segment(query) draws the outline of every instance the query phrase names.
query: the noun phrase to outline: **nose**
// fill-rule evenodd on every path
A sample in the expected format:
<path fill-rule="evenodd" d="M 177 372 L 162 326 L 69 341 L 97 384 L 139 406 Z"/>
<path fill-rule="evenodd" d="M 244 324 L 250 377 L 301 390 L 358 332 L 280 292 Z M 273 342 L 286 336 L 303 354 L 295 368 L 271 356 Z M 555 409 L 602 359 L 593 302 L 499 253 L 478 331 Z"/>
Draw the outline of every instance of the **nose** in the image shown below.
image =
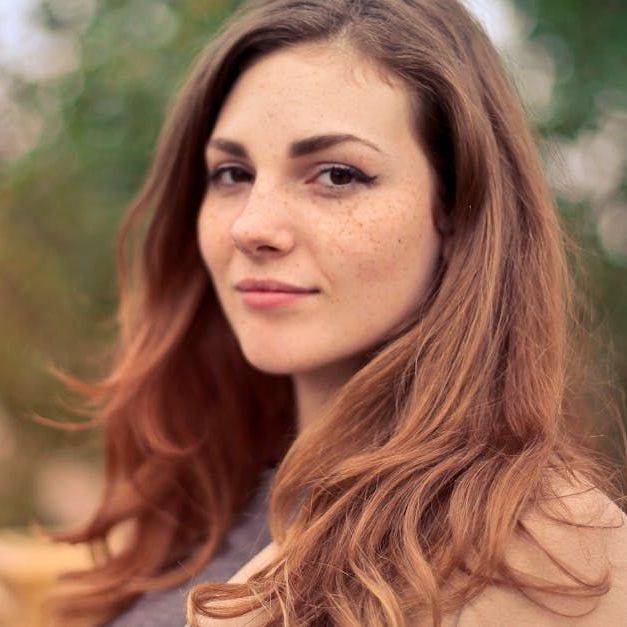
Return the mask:
<path fill-rule="evenodd" d="M 258 181 L 251 189 L 246 204 L 234 220 L 231 226 L 231 235 L 236 248 L 248 256 L 257 258 L 272 257 L 278 257 L 287 254 L 294 248 L 295 240 L 292 226 L 289 222 L 288 200 L 283 192 L 276 187 L 262 189 Z"/>

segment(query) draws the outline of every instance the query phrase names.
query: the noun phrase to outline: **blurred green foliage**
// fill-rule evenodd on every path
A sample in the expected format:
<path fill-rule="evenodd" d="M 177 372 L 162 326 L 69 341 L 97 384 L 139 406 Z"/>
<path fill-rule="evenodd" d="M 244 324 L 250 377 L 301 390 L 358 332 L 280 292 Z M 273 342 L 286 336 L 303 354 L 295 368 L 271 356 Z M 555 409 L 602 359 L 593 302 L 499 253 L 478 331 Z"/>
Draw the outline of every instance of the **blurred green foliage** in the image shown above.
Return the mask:
<path fill-rule="evenodd" d="M 43 140 L 37 149 L 5 171 L 0 186 L 0 417 L 7 420 L 6 455 L 0 455 L 0 525 L 25 524 L 35 511 L 33 481 L 50 457 L 68 450 L 74 457 L 95 458 L 99 440 L 91 434 L 69 434 L 35 424 L 30 415 L 35 413 L 60 420 L 76 420 L 64 407 L 68 396 L 46 369 L 51 363 L 75 374 L 90 375 L 98 372 L 98 359 L 114 332 L 116 293 L 114 258 L 116 230 L 125 209 L 140 185 L 149 163 L 164 114 L 188 68 L 219 23 L 234 9 L 237 2 L 196 0 L 166 3 L 143 0 L 111 1 L 102 4 L 87 31 L 81 35 L 81 69 L 64 78 L 34 87 L 25 84 L 20 97 L 28 107 L 49 100 L 59 102 L 59 107 L 41 107 L 47 113 Z"/>
<path fill-rule="evenodd" d="M 139 187 L 148 166 L 164 113 L 193 60 L 219 23 L 240 2 L 224 0 L 187 0 L 164 2 L 141 0 L 110 0 L 100 4 L 88 28 L 80 35 L 81 63 L 77 72 L 44 83 L 19 85 L 19 101 L 44 113 L 44 134 L 37 148 L 15 163 L 6 165 L 0 187 L 0 418 L 8 425 L 0 434 L 0 525 L 24 525 L 36 511 L 32 483 L 48 458 L 66 451 L 83 458 L 97 458 L 98 440 L 94 435 L 61 433 L 35 424 L 29 415 L 33 412 L 63 420 L 73 419 L 62 403 L 63 389 L 45 369 L 50 362 L 79 375 L 98 373 L 98 356 L 113 336 L 116 295 L 114 260 L 115 231 L 124 211 Z M 552 113 L 538 124 L 545 137 L 575 137 L 585 129 L 594 127 L 598 115 L 596 96 L 604 90 L 626 95 L 627 25 L 621 0 L 592 3 L 582 0 L 518 0 L 518 6 L 531 17 L 530 39 L 555 43 L 558 76 Z M 598 305 L 606 314 L 617 357 L 615 371 L 620 385 L 627 389 L 627 271 L 623 261 L 608 257 L 600 246 L 590 208 L 584 203 L 564 204 L 564 214 L 583 243 Z M 41 17 L 52 28 L 66 28 L 42 2 Z M 621 196 L 627 192 L 623 179 Z"/>
<path fill-rule="evenodd" d="M 595 130 L 608 104 L 621 112 L 623 125 L 627 124 L 627 9 L 624 0 L 604 0 L 594 3 L 583 0 L 517 0 L 517 4 L 531 19 L 534 26 L 530 34 L 531 41 L 548 42 L 555 54 L 557 77 L 551 114 L 538 128 L 547 139 L 572 139 Z M 625 394 L 627 390 L 627 257 L 607 254 L 598 235 L 598 208 L 586 202 L 569 202 L 561 199 L 562 216 L 581 245 L 581 257 L 587 277 L 584 287 L 597 313 L 591 329 L 606 346 L 607 354 L 599 356 L 612 370 L 612 383 L 617 386 L 617 397 L 625 417 Z M 625 204 L 627 197 L 627 174 L 623 160 L 622 179 L 614 193 L 614 201 Z M 623 143 L 623 155 L 627 153 L 627 146 Z M 612 155 L 600 156 L 609 159 Z"/>

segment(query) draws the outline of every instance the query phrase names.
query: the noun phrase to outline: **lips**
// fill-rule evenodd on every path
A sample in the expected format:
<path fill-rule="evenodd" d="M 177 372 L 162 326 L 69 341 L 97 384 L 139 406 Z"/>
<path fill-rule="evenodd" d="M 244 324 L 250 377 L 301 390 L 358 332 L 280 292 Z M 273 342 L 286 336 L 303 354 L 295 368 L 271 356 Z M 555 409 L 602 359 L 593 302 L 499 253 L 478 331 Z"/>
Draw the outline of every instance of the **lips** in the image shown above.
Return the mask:
<path fill-rule="evenodd" d="M 295 304 L 310 299 L 312 295 L 319 293 L 319 289 L 302 287 L 279 281 L 271 280 L 246 279 L 236 284 L 236 288 L 242 295 L 242 300 L 245 305 L 251 309 L 263 311 L 281 309 Z"/>
<path fill-rule="evenodd" d="M 314 288 L 307 288 L 293 285 L 279 281 L 271 280 L 246 279 L 236 284 L 236 290 L 243 292 L 266 292 L 306 294 L 307 293 L 315 293 L 320 291 Z"/>

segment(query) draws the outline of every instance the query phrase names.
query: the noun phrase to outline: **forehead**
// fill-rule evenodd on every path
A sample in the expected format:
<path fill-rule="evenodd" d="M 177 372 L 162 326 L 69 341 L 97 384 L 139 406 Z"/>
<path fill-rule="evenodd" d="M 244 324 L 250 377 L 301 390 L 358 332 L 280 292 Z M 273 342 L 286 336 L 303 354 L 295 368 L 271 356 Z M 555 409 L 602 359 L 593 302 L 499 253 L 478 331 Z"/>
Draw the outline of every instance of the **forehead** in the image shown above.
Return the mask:
<path fill-rule="evenodd" d="M 408 141 L 413 125 L 410 92 L 400 80 L 389 75 L 352 48 L 327 44 L 302 44 L 290 48 L 274 52 L 259 59 L 242 74 L 225 100 L 215 125 L 213 135 L 245 140 L 250 136 L 262 138 L 274 145 L 282 141 L 290 141 L 299 136 L 313 135 L 321 131 L 350 133 L 367 138 L 384 148 Z"/>

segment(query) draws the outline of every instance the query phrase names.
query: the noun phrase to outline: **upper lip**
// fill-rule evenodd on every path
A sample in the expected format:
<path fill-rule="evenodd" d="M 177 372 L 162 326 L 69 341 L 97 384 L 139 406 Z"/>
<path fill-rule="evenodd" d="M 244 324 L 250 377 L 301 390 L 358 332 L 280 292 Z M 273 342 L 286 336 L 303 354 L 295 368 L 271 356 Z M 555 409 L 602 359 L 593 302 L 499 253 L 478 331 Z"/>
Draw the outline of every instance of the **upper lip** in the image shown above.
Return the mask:
<path fill-rule="evenodd" d="M 239 282 L 235 286 L 237 290 L 242 291 L 286 292 L 299 293 L 311 293 L 319 291 L 314 288 L 309 288 L 301 287 L 275 280 L 246 279 Z"/>

